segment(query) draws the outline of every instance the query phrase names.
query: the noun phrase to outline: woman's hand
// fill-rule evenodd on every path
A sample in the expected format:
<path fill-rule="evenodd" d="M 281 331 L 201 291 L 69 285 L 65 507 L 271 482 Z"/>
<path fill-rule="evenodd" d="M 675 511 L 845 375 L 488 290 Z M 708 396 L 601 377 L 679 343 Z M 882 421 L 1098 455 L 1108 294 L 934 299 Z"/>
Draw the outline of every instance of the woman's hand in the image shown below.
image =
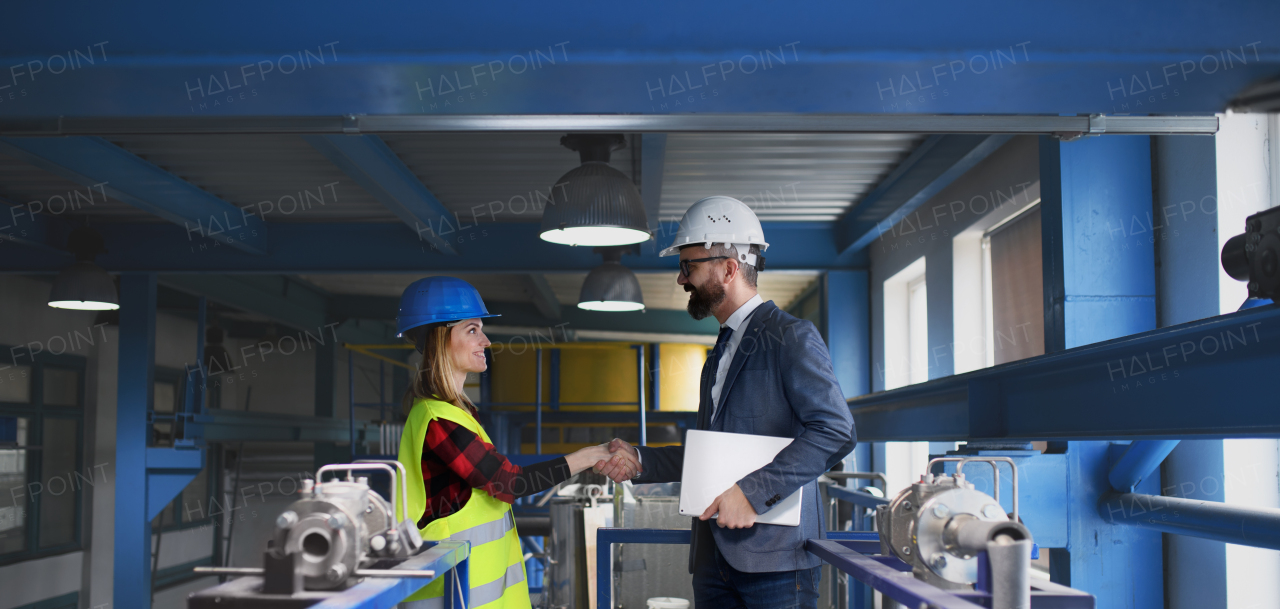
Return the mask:
<path fill-rule="evenodd" d="M 608 448 L 608 444 L 602 444 L 597 446 L 592 446 L 581 449 L 570 454 L 565 457 L 571 471 L 571 475 L 575 475 L 593 467 L 600 461 L 606 461 L 610 459 L 610 454 Z"/>

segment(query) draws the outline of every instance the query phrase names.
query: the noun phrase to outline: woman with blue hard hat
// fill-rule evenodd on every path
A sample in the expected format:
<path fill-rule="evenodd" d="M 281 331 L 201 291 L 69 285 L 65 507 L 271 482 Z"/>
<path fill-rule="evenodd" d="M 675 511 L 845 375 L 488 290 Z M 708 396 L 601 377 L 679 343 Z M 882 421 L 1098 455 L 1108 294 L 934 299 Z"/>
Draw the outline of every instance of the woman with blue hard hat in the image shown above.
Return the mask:
<path fill-rule="evenodd" d="M 513 500 L 547 490 L 580 472 L 614 459 L 629 460 L 625 453 L 613 457 L 605 444 L 521 468 L 500 455 L 475 417 L 476 409 L 463 390 L 467 374 L 486 371 L 485 350 L 490 344 L 483 331 L 483 319 L 497 316 L 488 312 L 478 292 L 469 283 L 453 277 L 429 277 L 412 283 L 402 295 L 397 321 L 397 333 L 415 344 L 423 359 L 406 395 L 406 420 L 398 457 L 408 472 L 410 518 L 415 520 L 424 540 L 465 540 L 470 542 L 470 608 L 526 608 L 531 606 L 525 575 L 522 550 L 511 509 Z M 445 577 L 437 579 L 406 599 L 401 608 L 418 609 L 443 606 Z M 626 468 L 628 478 L 638 467 Z"/>

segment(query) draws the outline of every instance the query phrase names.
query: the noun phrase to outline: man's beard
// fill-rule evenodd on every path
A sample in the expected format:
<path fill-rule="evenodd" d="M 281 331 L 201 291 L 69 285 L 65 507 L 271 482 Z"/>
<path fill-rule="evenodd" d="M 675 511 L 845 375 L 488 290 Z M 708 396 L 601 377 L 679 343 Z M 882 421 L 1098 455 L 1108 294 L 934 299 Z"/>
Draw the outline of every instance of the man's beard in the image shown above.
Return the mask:
<path fill-rule="evenodd" d="M 685 284 L 684 290 L 691 294 L 687 305 L 687 312 L 696 320 L 701 320 L 711 315 L 713 310 L 721 305 L 726 298 L 726 294 L 723 285 L 715 282 L 709 282 L 705 287 L 697 288 L 691 284 Z"/>

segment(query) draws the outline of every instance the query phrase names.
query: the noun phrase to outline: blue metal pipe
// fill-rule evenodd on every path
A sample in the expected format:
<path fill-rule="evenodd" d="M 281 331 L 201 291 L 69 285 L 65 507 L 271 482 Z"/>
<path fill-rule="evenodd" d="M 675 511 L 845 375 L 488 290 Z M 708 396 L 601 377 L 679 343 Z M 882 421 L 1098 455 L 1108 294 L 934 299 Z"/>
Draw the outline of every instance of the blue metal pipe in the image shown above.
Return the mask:
<path fill-rule="evenodd" d="M 1111 485 L 1116 491 L 1124 493 L 1131 492 L 1142 480 L 1155 471 L 1173 449 L 1179 444 L 1180 440 L 1144 440 L 1133 442 L 1120 459 L 1111 469 L 1108 478 Z"/>
<path fill-rule="evenodd" d="M 1280 550 L 1280 509 L 1264 508 L 1246 508 L 1217 502 L 1129 493 L 1111 493 L 1103 496 L 1098 507 L 1100 516 L 1108 523 L 1136 526 L 1176 534 L 1215 540 L 1233 544 Z"/>

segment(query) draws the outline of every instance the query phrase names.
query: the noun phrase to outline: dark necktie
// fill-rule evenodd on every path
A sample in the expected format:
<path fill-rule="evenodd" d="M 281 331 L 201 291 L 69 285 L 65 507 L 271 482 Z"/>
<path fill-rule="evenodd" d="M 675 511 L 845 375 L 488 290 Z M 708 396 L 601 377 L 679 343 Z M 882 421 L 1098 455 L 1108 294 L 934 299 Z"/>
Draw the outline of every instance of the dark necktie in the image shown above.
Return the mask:
<path fill-rule="evenodd" d="M 720 329 L 716 343 L 711 352 L 704 367 L 700 398 L 706 401 L 705 407 L 700 409 L 698 428 L 705 430 L 710 428 L 714 406 L 712 401 L 711 392 L 715 382 L 721 357 L 733 332 L 732 328 L 725 326 Z"/>

